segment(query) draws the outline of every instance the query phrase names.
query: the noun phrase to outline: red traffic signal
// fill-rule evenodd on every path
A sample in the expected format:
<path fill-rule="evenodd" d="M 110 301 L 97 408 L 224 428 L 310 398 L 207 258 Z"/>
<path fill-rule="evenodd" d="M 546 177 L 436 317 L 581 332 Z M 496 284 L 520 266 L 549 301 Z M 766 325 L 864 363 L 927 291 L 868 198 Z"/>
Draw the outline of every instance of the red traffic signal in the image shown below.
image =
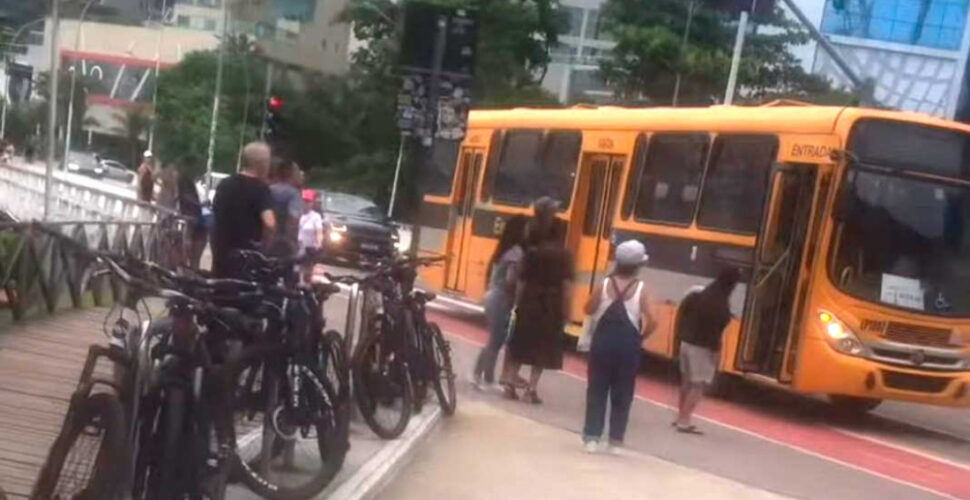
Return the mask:
<path fill-rule="evenodd" d="M 274 96 L 270 98 L 267 105 L 270 110 L 274 111 L 278 111 L 282 108 L 283 104 L 282 98 Z"/>

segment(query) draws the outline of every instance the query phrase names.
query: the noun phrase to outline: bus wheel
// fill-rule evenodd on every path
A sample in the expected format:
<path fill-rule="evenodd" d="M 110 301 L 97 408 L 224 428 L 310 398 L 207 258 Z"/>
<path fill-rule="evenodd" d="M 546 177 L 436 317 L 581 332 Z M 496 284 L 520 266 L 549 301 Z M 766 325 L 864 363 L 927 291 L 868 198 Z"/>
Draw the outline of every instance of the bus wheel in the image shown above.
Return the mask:
<path fill-rule="evenodd" d="M 829 399 L 833 406 L 839 411 L 846 414 L 855 415 L 861 415 L 867 413 L 880 405 L 882 401 L 881 399 L 839 395 L 829 395 Z"/>
<path fill-rule="evenodd" d="M 736 386 L 739 382 L 738 378 L 729 373 L 721 371 L 717 371 L 712 381 L 705 388 L 705 394 L 710 397 L 727 400 L 731 399 L 736 390 Z"/>

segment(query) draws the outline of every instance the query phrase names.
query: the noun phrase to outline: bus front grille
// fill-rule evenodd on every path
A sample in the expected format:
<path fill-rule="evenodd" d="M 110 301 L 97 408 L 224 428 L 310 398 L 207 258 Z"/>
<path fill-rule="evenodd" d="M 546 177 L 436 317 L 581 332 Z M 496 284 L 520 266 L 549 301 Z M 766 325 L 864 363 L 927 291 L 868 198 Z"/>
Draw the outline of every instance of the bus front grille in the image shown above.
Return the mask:
<path fill-rule="evenodd" d="M 886 386 L 895 389 L 927 393 L 936 393 L 943 392 L 952 379 L 951 377 L 937 377 L 911 374 L 887 370 L 882 370 L 883 381 Z"/>
<path fill-rule="evenodd" d="M 889 340 L 906 344 L 936 347 L 954 347 L 950 344 L 951 330 L 896 322 L 889 322 L 885 331 L 885 337 Z"/>

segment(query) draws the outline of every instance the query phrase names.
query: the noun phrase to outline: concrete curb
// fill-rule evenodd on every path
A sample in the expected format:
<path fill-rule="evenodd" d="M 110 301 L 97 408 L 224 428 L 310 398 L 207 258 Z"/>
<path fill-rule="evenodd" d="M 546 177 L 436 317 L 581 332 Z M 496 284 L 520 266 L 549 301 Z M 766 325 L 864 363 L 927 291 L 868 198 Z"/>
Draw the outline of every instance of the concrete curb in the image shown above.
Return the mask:
<path fill-rule="evenodd" d="M 383 489 L 410 460 L 417 448 L 431 433 L 443 417 L 441 409 L 435 405 L 431 411 L 412 417 L 411 423 L 399 439 L 389 441 L 334 491 L 326 497 L 331 500 L 368 500 L 377 496 Z"/>

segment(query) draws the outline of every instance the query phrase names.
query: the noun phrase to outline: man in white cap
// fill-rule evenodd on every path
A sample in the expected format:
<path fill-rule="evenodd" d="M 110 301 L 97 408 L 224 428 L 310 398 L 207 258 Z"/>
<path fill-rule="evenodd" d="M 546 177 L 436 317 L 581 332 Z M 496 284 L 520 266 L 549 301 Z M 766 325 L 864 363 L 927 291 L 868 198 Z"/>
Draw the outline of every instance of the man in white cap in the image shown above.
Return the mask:
<path fill-rule="evenodd" d="M 143 154 L 143 161 L 137 170 L 138 180 L 138 199 L 143 202 L 149 203 L 153 201 L 154 187 L 153 153 L 147 149 Z"/>
<path fill-rule="evenodd" d="M 584 310 L 590 316 L 579 348 L 589 348 L 587 397 L 583 437 L 585 450 L 592 453 L 608 447 L 611 451 L 622 445 L 633 400 L 636 376 L 638 372 L 643 339 L 652 333 L 656 324 L 644 283 L 639 278 L 639 270 L 648 260 L 644 245 L 637 240 L 628 240 L 616 246 L 614 270 L 592 291 Z M 607 400 L 610 405 L 609 443 L 601 443 L 605 425 Z"/>

